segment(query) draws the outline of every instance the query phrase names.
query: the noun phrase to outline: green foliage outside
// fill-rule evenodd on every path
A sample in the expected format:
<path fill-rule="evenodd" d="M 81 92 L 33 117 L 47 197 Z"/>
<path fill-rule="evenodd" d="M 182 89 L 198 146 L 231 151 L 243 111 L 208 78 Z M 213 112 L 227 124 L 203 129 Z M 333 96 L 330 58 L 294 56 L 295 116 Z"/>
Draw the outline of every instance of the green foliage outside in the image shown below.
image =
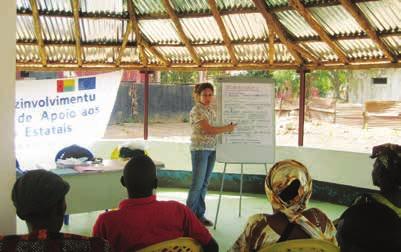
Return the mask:
<path fill-rule="evenodd" d="M 161 74 L 160 79 L 161 83 L 166 84 L 193 84 L 198 82 L 199 76 L 199 72 L 195 72 L 191 71 L 186 72 L 166 71 L 162 71 Z"/>
<path fill-rule="evenodd" d="M 321 97 L 333 97 L 337 99 L 347 101 L 348 99 L 347 93 L 350 87 L 350 83 L 352 76 L 351 72 L 346 70 L 333 70 L 329 71 L 317 70 L 307 74 L 306 78 L 307 92 L 307 96 L 318 95 Z M 294 97 L 298 96 L 300 82 L 298 73 L 294 70 L 277 70 L 275 71 L 242 71 L 235 74 L 236 76 L 253 77 L 259 77 L 270 78 L 274 80 L 276 84 L 276 92 L 284 92 L 289 93 Z M 166 84 L 193 84 L 198 82 L 199 78 L 199 72 L 181 72 L 167 71 L 161 73 L 161 83 Z M 226 77 L 231 75 L 230 71 L 208 71 L 207 74 L 208 79 L 211 80 L 217 77 Z"/>

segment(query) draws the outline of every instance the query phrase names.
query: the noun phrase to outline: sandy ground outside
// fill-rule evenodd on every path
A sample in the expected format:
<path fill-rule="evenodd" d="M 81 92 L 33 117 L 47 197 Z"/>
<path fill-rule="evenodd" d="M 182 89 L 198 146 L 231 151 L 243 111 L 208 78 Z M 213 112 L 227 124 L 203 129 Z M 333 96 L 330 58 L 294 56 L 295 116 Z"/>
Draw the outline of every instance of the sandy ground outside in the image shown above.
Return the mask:
<path fill-rule="evenodd" d="M 305 122 L 304 146 L 306 147 L 355 152 L 370 153 L 373 146 L 380 144 L 389 142 L 401 144 L 401 129 L 385 127 L 375 127 L 367 129 L 362 129 L 361 125 L 334 124 L 329 122 L 319 121 Z M 188 142 L 191 131 L 189 123 L 151 123 L 149 126 L 149 137 L 156 140 L 161 138 L 164 142 L 171 140 L 175 142 L 179 141 Z M 276 121 L 276 144 L 280 146 L 297 146 L 298 124 L 297 117 L 283 117 Z M 126 123 L 124 124 L 112 125 L 107 128 L 104 138 L 109 139 L 143 138 L 143 124 L 139 123 Z"/>

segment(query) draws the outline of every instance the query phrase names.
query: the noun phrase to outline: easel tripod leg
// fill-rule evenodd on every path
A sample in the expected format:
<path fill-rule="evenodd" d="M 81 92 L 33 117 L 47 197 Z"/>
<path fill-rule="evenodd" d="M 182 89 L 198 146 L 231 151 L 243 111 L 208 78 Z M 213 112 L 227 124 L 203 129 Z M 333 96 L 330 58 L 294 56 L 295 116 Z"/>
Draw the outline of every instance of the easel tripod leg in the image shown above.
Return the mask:
<path fill-rule="evenodd" d="M 243 165 L 241 162 L 241 170 L 240 185 L 240 194 L 239 209 L 239 217 L 241 217 L 242 200 L 242 196 L 243 184 Z"/>
<path fill-rule="evenodd" d="M 226 169 L 227 163 L 224 164 L 224 169 L 223 171 L 221 184 L 218 203 L 216 214 L 215 217 L 214 225 L 214 229 L 216 229 L 218 216 L 221 202 L 221 198 L 224 186 L 224 181 Z"/>

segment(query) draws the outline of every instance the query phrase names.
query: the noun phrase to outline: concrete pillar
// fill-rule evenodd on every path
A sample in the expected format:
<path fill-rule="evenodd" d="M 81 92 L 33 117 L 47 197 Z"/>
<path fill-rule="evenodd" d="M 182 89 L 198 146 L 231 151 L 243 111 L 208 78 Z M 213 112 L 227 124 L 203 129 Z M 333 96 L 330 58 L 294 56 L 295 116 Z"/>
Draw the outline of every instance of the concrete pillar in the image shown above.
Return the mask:
<path fill-rule="evenodd" d="M 2 36 L 0 50 L 1 59 L 2 61 L 0 69 L 1 82 L 0 105 L 0 140 L 1 138 L 0 150 L 0 234 L 4 235 L 16 233 L 16 218 L 15 209 L 11 201 L 11 189 L 15 180 L 16 169 L 15 168 L 14 137 L 14 120 L 15 88 L 16 66 L 15 67 L 16 37 L 16 0 L 4 0 L 0 9 L 0 31 L 2 31 Z"/>

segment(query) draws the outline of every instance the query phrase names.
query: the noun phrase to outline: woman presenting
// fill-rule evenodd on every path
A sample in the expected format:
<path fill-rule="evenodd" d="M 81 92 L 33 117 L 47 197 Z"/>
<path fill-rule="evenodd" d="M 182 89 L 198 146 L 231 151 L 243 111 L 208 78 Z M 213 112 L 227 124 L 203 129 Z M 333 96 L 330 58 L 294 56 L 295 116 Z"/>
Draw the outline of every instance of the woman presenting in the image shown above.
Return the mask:
<path fill-rule="evenodd" d="M 211 83 L 202 83 L 195 86 L 193 94 L 195 100 L 195 104 L 190 113 L 190 123 L 192 129 L 190 151 L 191 149 L 192 169 L 192 184 L 189 191 L 186 203 L 189 208 L 193 211 L 202 223 L 206 226 L 211 226 L 214 224 L 204 216 L 206 208 L 205 203 L 205 195 L 206 197 L 208 183 L 213 169 L 216 157 L 216 153 L 215 149 L 216 145 L 216 134 L 230 133 L 235 129 L 236 125 L 232 123 L 224 126 L 218 127 L 213 126 L 216 116 L 216 112 L 212 109 L 211 104 L 214 94 L 214 89 Z"/>

